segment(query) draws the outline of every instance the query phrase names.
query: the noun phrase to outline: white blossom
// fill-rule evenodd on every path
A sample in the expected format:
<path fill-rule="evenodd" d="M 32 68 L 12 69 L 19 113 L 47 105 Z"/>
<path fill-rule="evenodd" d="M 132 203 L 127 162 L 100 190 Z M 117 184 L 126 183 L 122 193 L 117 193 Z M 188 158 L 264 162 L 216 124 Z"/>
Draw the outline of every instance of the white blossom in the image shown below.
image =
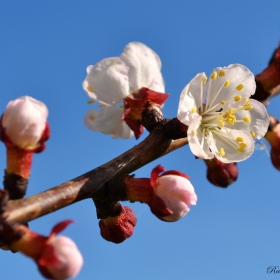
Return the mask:
<path fill-rule="evenodd" d="M 177 117 L 181 122 L 188 126 L 188 138 L 190 149 L 195 156 L 205 159 L 210 159 L 214 157 L 225 163 L 236 162 L 242 161 L 250 157 L 254 150 L 254 140 L 262 138 L 267 131 L 269 123 L 269 118 L 266 109 L 262 103 L 248 98 L 255 93 L 256 86 L 254 76 L 249 69 L 242 65 L 238 64 L 232 64 L 227 67 L 214 69 L 208 81 L 205 73 L 198 73 L 183 90 L 181 94 L 180 99 Z"/>
<path fill-rule="evenodd" d="M 93 109 L 89 110 L 84 118 L 85 124 L 89 129 L 102 132 L 116 138 L 129 138 L 133 136 L 133 132 L 122 119 L 123 107 L 123 99 L 144 86 L 155 91 L 164 92 L 164 83 L 161 72 L 161 61 L 157 54 L 151 49 L 142 43 L 136 42 L 130 42 L 125 48 L 123 53 L 118 57 L 105 58 L 96 64 L 87 67 L 87 75 L 83 83 L 83 88 L 87 94 L 91 99 L 90 103 L 98 102 L 102 109 Z"/>

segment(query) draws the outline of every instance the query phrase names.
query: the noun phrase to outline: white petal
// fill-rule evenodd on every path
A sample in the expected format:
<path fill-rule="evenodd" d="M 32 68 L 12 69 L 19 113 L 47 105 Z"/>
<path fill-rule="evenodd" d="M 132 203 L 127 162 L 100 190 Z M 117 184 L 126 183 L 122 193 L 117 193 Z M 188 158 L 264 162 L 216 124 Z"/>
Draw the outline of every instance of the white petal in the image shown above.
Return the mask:
<path fill-rule="evenodd" d="M 204 73 L 199 73 L 191 80 L 189 84 L 187 84 L 181 93 L 180 98 L 178 110 L 177 117 L 180 121 L 186 125 L 190 125 L 189 124 L 197 114 L 198 113 L 192 113 L 195 112 L 191 110 L 198 110 L 201 106 L 203 102 L 204 96 L 204 86 L 202 83 L 203 78 L 206 77 Z"/>
<path fill-rule="evenodd" d="M 222 100 L 227 102 L 232 100 L 237 95 L 241 95 L 244 99 L 249 97 L 255 93 L 256 86 L 254 76 L 250 70 L 244 66 L 239 64 L 233 64 L 223 68 L 219 67 L 214 69 L 212 73 L 216 72 L 217 74 L 216 80 L 209 78 L 207 85 L 207 91 L 208 95 L 207 100 L 208 100 L 207 105 L 212 107 L 212 106 L 221 102 Z M 226 81 L 230 81 L 228 87 L 224 87 Z M 223 76 L 220 74 L 224 72 L 226 74 Z M 241 90 L 236 90 L 238 89 L 235 87 L 242 88 Z"/>
<path fill-rule="evenodd" d="M 254 132 L 255 134 L 254 138 L 256 139 L 260 139 L 266 134 L 269 124 L 269 118 L 268 114 L 264 105 L 256 100 L 252 99 L 250 99 L 250 105 L 254 106 L 253 110 L 243 110 L 235 114 L 237 120 L 243 120 L 243 119 L 246 115 L 252 121 L 249 123 L 244 122 L 246 121 L 236 122 L 231 126 L 227 125 L 227 127 L 234 129 L 243 130 L 245 130 L 249 132 Z"/>
<path fill-rule="evenodd" d="M 212 153 L 210 152 L 208 144 L 206 140 L 203 136 L 200 128 L 199 127 L 201 123 L 201 116 L 197 115 L 191 122 L 188 129 L 188 138 L 189 146 L 191 150 L 194 155 L 200 158 L 206 159 L 210 159 L 214 157 Z M 204 142 L 202 145 L 202 140 L 204 138 Z"/>
<path fill-rule="evenodd" d="M 100 102 L 108 105 L 112 105 L 118 103 L 122 100 L 129 95 L 129 90 L 128 69 L 124 62 L 123 62 L 117 57 L 113 57 L 111 58 L 107 58 L 102 60 L 96 64 L 87 67 L 87 74 L 86 78 L 83 83 L 83 89 L 85 90 L 89 97 Z"/>
<path fill-rule="evenodd" d="M 161 92 L 165 91 L 164 83 L 161 72 L 161 61 L 158 55 L 151 49 L 145 45 L 139 42 L 131 42 L 125 47 L 124 52 L 120 55 L 120 59 L 129 67 L 128 77 L 129 75 L 129 84 L 133 91 L 135 91 L 143 87 L 147 87 L 153 90 Z"/>
<path fill-rule="evenodd" d="M 134 134 L 133 132 L 125 122 L 126 121 L 122 121 L 115 129 L 111 134 L 112 137 L 115 138 L 119 138 L 126 139 L 131 138 Z"/>
<path fill-rule="evenodd" d="M 128 138 L 134 135 L 130 129 L 122 119 L 123 110 L 115 108 L 114 106 L 110 106 L 101 109 L 101 110 L 90 109 L 86 114 L 84 118 L 84 122 L 86 126 L 90 129 L 95 131 L 99 131 L 105 134 L 109 134 L 115 138 Z"/>
<path fill-rule="evenodd" d="M 239 162 L 244 160 L 250 157 L 254 150 L 254 141 L 250 133 L 246 131 L 230 129 L 224 127 L 218 132 L 212 131 L 212 135 L 213 139 L 209 143 L 211 150 L 219 160 L 225 163 L 235 162 Z M 243 143 L 247 145 L 243 152 L 238 151 L 237 149 L 239 145 L 237 141 L 236 142 L 237 137 L 244 138 Z M 224 156 L 221 156 L 220 151 L 221 147 L 224 150 L 225 154 Z"/>

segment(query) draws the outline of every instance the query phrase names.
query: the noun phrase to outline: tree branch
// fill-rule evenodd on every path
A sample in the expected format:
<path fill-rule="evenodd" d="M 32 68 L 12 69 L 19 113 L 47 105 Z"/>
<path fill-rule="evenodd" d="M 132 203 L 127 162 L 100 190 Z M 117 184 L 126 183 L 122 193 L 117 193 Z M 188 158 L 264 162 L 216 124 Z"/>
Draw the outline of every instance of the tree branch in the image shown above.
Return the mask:
<path fill-rule="evenodd" d="M 148 137 L 136 146 L 119 156 L 105 164 L 69 181 L 43 192 L 28 198 L 17 200 L 11 200 L 7 202 L 5 211 L 2 215 L 6 221 L 24 223 L 32 220 L 82 200 L 89 198 L 95 198 L 96 193 L 104 186 L 104 184 L 114 177 L 123 176 L 136 170 L 154 160 L 166 154 L 187 144 L 187 138 L 182 138 L 177 140 L 173 140 L 165 132 L 164 126 L 170 121 L 165 120 L 165 124 L 161 123 L 156 126 Z"/>

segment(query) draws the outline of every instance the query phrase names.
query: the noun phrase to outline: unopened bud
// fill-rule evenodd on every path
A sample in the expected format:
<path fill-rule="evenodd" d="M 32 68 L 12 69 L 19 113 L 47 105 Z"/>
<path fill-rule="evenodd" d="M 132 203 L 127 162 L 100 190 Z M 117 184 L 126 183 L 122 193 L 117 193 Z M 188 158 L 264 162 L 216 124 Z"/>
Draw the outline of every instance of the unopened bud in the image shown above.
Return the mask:
<path fill-rule="evenodd" d="M 229 163 L 224 163 L 215 158 L 214 158 L 210 160 L 205 160 L 205 162 L 207 166 L 207 178 L 210 182 L 216 186 L 225 188 L 237 180 L 238 174 L 238 168 L 236 163 L 235 162 Z"/>
<path fill-rule="evenodd" d="M 132 236 L 137 221 L 136 217 L 134 213 L 129 207 L 125 206 L 123 207 L 122 208 L 122 212 L 119 216 L 106 218 L 99 221 L 100 232 L 102 237 L 106 240 L 115 243 L 120 243 Z"/>

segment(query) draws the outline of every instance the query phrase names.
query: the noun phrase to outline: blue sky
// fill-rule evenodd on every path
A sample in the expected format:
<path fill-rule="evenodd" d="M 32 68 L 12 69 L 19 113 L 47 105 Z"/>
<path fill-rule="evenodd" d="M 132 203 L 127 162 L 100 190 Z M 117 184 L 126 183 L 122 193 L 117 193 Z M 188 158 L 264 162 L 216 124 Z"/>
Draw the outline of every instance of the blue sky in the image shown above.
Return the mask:
<path fill-rule="evenodd" d="M 213 68 L 234 63 L 245 64 L 255 75 L 265 68 L 273 50 L 280 43 L 280 0 L 258 1 L 205 1 L 189 1 L 185 0 L 171 1 L 133 1 L 129 0 L 77 1 L 72 0 L 64 1 L 10 1 L 2 0 L 0 4 L 1 61 L 0 66 L 0 109 L 2 113 L 9 101 L 23 95 L 30 95 L 46 103 L 50 112 L 49 118 L 52 134 L 44 153 L 35 155 L 27 196 L 33 195 L 80 175 L 110 160 L 137 144 L 136 140 L 113 140 L 109 136 L 90 131 L 83 125 L 83 116 L 91 106 L 86 103 L 88 99 L 81 86 L 86 74 L 86 67 L 104 58 L 119 55 L 128 42 L 137 41 L 144 43 L 156 51 L 161 58 L 163 66 L 162 73 L 170 96 L 164 108 L 164 117 L 176 117 L 180 93 L 184 86 L 199 72 L 210 73 Z M 206 179 L 206 168 L 203 160 L 195 160 L 188 147 L 184 147 L 134 172 L 139 177 L 149 177 L 152 168 L 161 163 L 166 169 L 176 169 L 189 175 L 198 195 L 198 203 L 185 218 L 175 223 L 164 223 L 151 214 L 146 205 L 136 203 L 131 206 L 137 215 L 138 221 L 134 235 L 123 243 L 118 245 L 107 242 L 100 237 L 94 205 L 89 199 L 29 223 L 33 230 L 47 235 L 54 224 L 64 219 L 73 219 L 77 222 L 63 232 L 76 241 L 84 257 L 85 265 L 76 279 L 100 279 L 104 280 L 123 279 L 160 279 L 164 280 L 175 279 L 275 279 L 277 275 L 266 274 L 267 266 L 280 265 L 279 186 L 279 173 L 271 164 L 265 150 L 257 150 L 251 158 L 239 164 L 239 179 L 227 189 L 214 188 Z M 1 266 L 1 279 L 42 279 L 34 263 L 20 254 L 0 252 Z M 267 109 L 279 118 L 279 98 L 275 97 Z M 5 170 L 5 147 L 0 145 L 0 170 Z M 146 132 L 138 141 L 144 139 Z"/>

